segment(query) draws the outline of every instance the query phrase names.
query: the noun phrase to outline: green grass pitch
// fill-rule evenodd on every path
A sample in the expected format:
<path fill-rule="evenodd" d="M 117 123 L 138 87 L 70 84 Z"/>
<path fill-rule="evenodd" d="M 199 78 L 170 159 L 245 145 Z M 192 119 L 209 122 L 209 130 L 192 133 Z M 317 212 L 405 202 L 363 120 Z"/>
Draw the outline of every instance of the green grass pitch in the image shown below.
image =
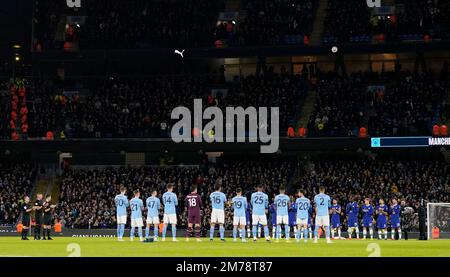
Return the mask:
<path fill-rule="evenodd" d="M 335 240 L 333 244 L 327 244 L 323 238 L 315 245 L 311 241 L 298 243 L 291 239 L 289 244 L 284 241 L 267 243 L 263 239 L 256 242 L 250 241 L 246 243 L 234 242 L 229 239 L 225 242 L 216 239 L 213 243 L 203 237 L 203 242 L 196 242 L 194 238 L 189 242 L 185 242 L 183 238 L 179 238 L 180 242 L 174 242 L 170 239 L 165 242 L 143 243 L 138 240 L 131 242 L 126 238 L 124 242 L 119 242 L 114 238 L 79 238 L 57 237 L 52 241 L 21 241 L 19 237 L 0 237 L 0 257 L 21 256 L 46 257 L 65 257 L 76 254 L 78 243 L 81 257 L 140 257 L 151 256 L 166 257 L 170 256 L 176 257 L 279 257 L 365 257 L 378 254 L 382 257 L 392 257 L 433 256 L 450 257 L 450 240 L 419 241 L 415 240 L 402 241 L 366 240 Z"/>

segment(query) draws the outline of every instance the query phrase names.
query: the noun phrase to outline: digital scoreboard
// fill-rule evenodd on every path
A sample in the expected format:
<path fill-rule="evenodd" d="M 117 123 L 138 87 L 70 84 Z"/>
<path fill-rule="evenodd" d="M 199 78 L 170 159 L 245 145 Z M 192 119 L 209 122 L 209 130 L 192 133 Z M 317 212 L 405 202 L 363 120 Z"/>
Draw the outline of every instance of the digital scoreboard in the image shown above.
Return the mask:
<path fill-rule="evenodd" d="M 375 137 L 371 139 L 371 148 L 387 148 L 392 147 L 390 148 L 405 147 L 411 148 L 418 147 L 425 147 L 446 146 L 450 146 L 450 137 Z"/>

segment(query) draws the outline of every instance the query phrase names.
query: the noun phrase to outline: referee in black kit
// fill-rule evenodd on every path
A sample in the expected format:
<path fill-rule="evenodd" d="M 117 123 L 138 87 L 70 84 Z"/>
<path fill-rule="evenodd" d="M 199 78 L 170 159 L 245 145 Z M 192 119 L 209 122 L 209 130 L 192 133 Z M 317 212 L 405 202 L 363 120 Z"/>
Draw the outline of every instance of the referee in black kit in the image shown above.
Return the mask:
<path fill-rule="evenodd" d="M 22 236 L 21 240 L 30 240 L 27 238 L 29 227 L 30 227 L 31 217 L 31 213 L 33 210 L 33 209 L 30 203 L 30 199 L 29 196 L 25 196 L 24 198 L 24 202 L 21 208 L 22 210 L 22 221 L 23 229 L 21 234 Z"/>
<path fill-rule="evenodd" d="M 35 212 L 35 219 L 34 236 L 34 240 L 40 240 L 41 238 L 41 231 L 43 216 L 43 195 L 42 193 L 38 193 L 36 199 L 36 201 L 34 203 L 33 209 Z"/>
<path fill-rule="evenodd" d="M 51 195 L 46 195 L 45 201 L 43 204 L 43 235 L 42 239 L 45 240 L 52 240 L 51 236 L 50 235 L 52 222 L 53 216 L 53 209 L 57 206 L 51 204 Z"/>

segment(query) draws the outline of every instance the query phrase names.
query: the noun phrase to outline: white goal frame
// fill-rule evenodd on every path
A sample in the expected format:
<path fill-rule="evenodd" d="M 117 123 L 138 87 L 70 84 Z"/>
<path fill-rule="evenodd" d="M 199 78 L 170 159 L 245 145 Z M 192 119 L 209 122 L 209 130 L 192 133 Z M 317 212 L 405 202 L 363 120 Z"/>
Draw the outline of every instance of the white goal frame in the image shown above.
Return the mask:
<path fill-rule="evenodd" d="M 427 203 L 427 239 L 430 240 L 432 239 L 432 227 L 430 224 L 430 215 L 431 209 L 429 209 L 433 206 L 440 206 L 449 207 L 450 209 L 450 203 Z"/>

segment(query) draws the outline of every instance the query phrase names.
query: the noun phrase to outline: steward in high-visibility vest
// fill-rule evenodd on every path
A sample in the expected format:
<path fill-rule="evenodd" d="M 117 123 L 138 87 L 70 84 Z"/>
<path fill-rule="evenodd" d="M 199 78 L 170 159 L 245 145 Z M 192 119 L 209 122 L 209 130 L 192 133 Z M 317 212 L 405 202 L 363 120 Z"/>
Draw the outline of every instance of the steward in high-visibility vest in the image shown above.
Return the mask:
<path fill-rule="evenodd" d="M 21 223 L 17 224 L 16 229 L 18 233 L 22 233 L 23 229 L 23 225 L 24 224 Z"/>
<path fill-rule="evenodd" d="M 439 239 L 440 231 L 440 230 L 436 225 L 434 228 L 433 226 L 432 233 L 432 239 Z"/>
<path fill-rule="evenodd" d="M 61 233 L 62 231 L 62 224 L 59 222 L 58 222 L 54 225 L 54 229 L 55 233 Z"/>

